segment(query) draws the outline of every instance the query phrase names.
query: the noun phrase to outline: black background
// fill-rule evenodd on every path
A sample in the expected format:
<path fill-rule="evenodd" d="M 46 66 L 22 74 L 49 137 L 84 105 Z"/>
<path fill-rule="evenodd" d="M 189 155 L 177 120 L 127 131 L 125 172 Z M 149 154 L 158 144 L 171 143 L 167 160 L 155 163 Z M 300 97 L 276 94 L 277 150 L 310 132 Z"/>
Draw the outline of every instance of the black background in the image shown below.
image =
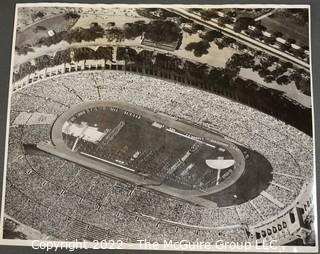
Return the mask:
<path fill-rule="evenodd" d="M 314 139 L 317 140 L 315 154 L 319 154 L 320 150 L 320 90 L 319 86 L 320 78 L 320 56 L 319 52 L 320 40 L 320 0 L 228 0 L 213 0 L 209 1 L 201 0 L 192 0 L 186 1 L 176 0 L 166 1 L 162 0 L 154 1 L 130 1 L 126 0 L 118 1 L 103 0 L 105 1 L 94 0 L 56 1 L 44 0 L 40 1 L 36 0 L 19 1 L 13 0 L 0 0 L 0 166 L 0 183 L 1 187 L 3 182 L 4 157 L 6 132 L 7 108 L 11 58 L 12 40 L 14 22 L 15 8 L 15 3 L 24 3 L 51 2 L 55 3 L 59 2 L 70 3 L 83 3 L 92 4 L 96 3 L 105 4 L 111 3 L 138 4 L 309 4 L 311 7 L 311 55 L 312 65 L 313 95 L 314 99 L 313 103 L 314 117 Z M 13 254 L 44 253 L 122 253 L 134 253 L 138 254 L 157 253 L 169 253 L 169 251 L 146 251 L 138 250 L 134 251 L 124 250 L 76 250 L 72 252 L 65 250 L 54 251 L 34 250 L 30 247 L 0 246 L 0 254 Z M 317 186 L 320 182 L 320 178 L 317 173 L 316 178 Z M 316 165 L 320 165 L 319 156 L 316 157 Z M 2 196 L 2 188 L 0 188 L 0 199 Z M 184 253 L 181 251 L 172 252 L 171 253 Z M 318 209 L 320 203 L 318 198 Z M 319 234 L 318 241 L 319 243 Z"/>

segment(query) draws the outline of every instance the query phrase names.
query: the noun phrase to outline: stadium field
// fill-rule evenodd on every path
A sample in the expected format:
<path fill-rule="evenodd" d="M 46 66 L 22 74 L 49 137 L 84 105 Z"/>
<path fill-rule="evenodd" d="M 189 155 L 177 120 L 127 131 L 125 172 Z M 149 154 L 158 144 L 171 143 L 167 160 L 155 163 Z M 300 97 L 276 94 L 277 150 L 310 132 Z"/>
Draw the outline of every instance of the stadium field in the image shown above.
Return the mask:
<path fill-rule="evenodd" d="M 271 178 L 271 168 L 270 164 L 265 164 L 259 174 L 265 174 L 265 181 L 252 191 L 245 191 L 243 196 L 239 191 L 241 187 L 231 187 L 240 179 L 255 182 L 257 178 L 254 169 L 246 169 L 246 163 L 250 167 L 251 161 L 250 151 L 231 142 L 222 136 L 178 121 L 174 118 L 132 105 L 115 102 L 99 101 L 91 101 L 74 106 L 59 117 L 52 129 L 52 145 L 40 143 L 39 148 L 102 173 L 146 187 L 202 206 L 213 207 L 217 205 L 227 205 L 231 202 L 242 203 L 250 197 L 257 195 Z M 264 164 L 263 156 L 260 155 L 260 164 Z M 224 201 L 229 194 L 228 202 Z"/>

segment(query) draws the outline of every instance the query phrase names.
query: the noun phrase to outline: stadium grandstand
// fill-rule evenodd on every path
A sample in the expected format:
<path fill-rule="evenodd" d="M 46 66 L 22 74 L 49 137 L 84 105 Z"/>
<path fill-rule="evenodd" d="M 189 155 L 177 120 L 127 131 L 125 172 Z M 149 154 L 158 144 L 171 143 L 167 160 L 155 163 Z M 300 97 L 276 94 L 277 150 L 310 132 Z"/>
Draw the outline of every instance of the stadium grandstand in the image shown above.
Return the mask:
<path fill-rule="evenodd" d="M 89 61 L 63 64 L 32 73 L 13 83 L 11 95 L 10 123 L 8 149 L 5 209 L 6 214 L 27 225 L 59 240 L 121 239 L 127 243 L 146 238 L 150 241 L 160 241 L 165 239 L 194 241 L 199 240 L 213 242 L 220 239 L 240 242 L 251 241 L 260 244 L 271 241 L 276 245 L 288 244 L 300 238 L 305 244 L 312 234 L 314 207 L 312 192 L 313 164 L 313 147 L 312 138 L 300 130 L 258 110 L 235 101 L 191 86 L 172 77 L 146 73 L 124 63 L 110 64 L 103 61 Z M 101 162 L 106 165 L 117 173 L 101 172 Z M 102 104 L 106 102 L 121 101 L 117 105 Z M 92 160 L 96 161 L 97 167 L 91 168 Z M 190 193 L 183 198 L 177 194 Z M 56 134 L 60 131 L 61 138 L 56 139 Z M 171 187 L 174 191 L 162 191 Z M 58 150 L 63 146 L 65 150 Z"/>

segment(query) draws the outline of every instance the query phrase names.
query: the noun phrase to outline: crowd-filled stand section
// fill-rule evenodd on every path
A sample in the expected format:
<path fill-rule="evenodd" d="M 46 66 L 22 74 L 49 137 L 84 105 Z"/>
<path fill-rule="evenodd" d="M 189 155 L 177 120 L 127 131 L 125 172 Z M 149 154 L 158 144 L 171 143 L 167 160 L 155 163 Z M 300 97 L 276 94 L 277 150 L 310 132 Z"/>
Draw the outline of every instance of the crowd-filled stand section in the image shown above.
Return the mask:
<path fill-rule="evenodd" d="M 44 139 L 48 140 L 48 130 L 46 126 L 10 126 L 7 182 L 6 213 L 27 224 L 63 239 L 85 238 L 97 234 L 111 234 L 131 240 L 146 233 L 157 240 L 173 235 L 180 239 L 184 236 L 207 239 L 236 239 L 244 241 L 248 238 L 241 227 L 237 229 L 205 229 L 201 227 L 219 227 L 228 225 L 253 224 L 264 221 L 280 212 L 279 202 L 286 206 L 292 203 L 301 189 L 301 184 L 312 176 L 312 162 L 308 162 L 312 156 L 312 139 L 294 128 L 265 114 L 248 107 L 200 90 L 159 79 L 127 73 L 110 72 L 92 73 L 82 73 L 63 76 L 45 80 L 16 92 L 12 96 L 11 117 L 18 116 L 17 112 L 27 111 L 59 115 L 72 105 L 82 101 L 95 100 L 119 100 L 169 114 L 214 130 L 255 150 L 267 157 L 274 169 L 274 178 L 266 191 L 269 195 L 260 196 L 253 200 L 242 205 L 223 208 L 208 209 L 195 207 L 189 204 L 182 206 L 180 201 L 165 198 L 157 193 L 149 192 L 145 196 L 145 190 L 108 178 L 103 178 L 77 165 L 47 155 L 27 154 L 21 140 L 37 142 L 38 138 L 31 133 L 39 131 Z M 267 140 L 264 134 L 267 129 L 276 135 L 268 135 Z M 255 145 L 254 139 L 259 140 L 259 146 Z M 41 216 L 41 225 L 39 223 L 38 216 Z M 95 86 L 99 84 L 99 93 Z"/>

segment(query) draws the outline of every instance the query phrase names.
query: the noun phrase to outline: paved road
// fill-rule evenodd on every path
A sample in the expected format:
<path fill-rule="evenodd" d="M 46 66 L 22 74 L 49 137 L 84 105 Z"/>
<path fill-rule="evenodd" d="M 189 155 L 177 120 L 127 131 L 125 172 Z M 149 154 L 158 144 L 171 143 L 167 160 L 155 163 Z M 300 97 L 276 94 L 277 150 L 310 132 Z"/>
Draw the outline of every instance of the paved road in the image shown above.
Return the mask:
<path fill-rule="evenodd" d="M 221 27 L 216 23 L 212 21 L 203 21 L 203 19 L 197 15 L 193 13 L 191 13 L 184 9 L 170 9 L 169 7 L 168 11 L 173 12 L 179 15 L 192 20 L 210 29 L 219 29 L 222 33 L 243 43 L 248 46 L 259 50 L 266 51 L 270 54 L 280 58 L 281 59 L 292 63 L 310 72 L 310 65 L 304 61 L 299 59 L 280 50 L 263 43 L 259 41 L 253 39 L 243 34 L 235 32 L 234 30 L 226 27 Z"/>

